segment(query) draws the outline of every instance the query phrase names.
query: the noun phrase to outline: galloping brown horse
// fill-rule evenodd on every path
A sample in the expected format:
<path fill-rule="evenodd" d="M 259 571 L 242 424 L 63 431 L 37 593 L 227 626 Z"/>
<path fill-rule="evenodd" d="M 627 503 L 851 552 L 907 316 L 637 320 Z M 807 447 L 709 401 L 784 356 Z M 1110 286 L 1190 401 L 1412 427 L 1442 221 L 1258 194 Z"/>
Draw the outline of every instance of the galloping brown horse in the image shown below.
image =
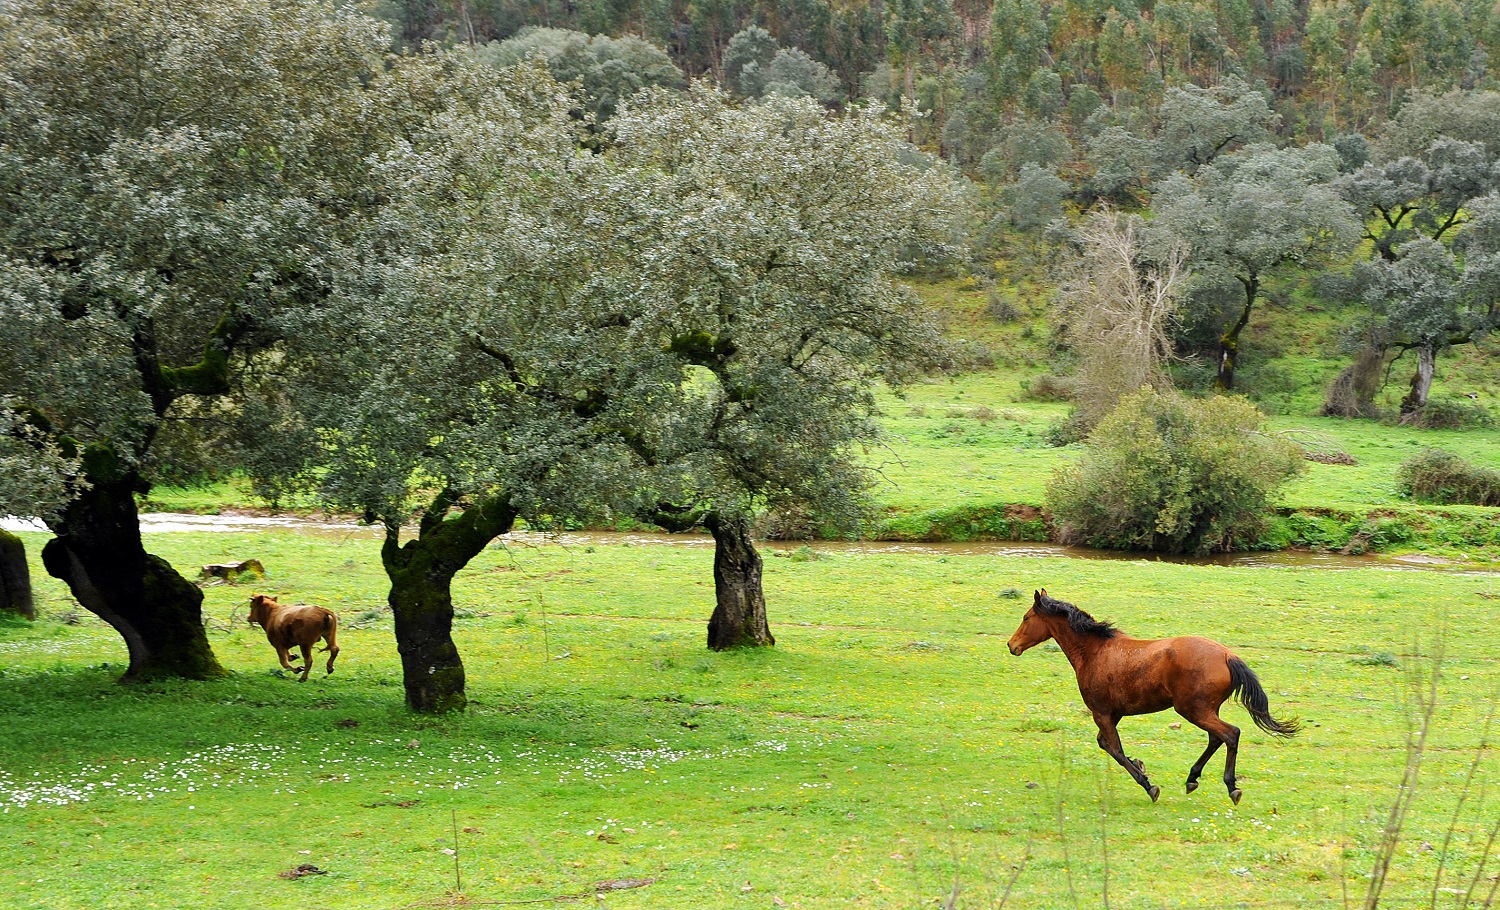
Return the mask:
<path fill-rule="evenodd" d="M 1211 640 L 1189 636 L 1155 640 L 1137 640 L 1070 604 L 1047 596 L 1044 589 L 1035 592 L 1034 603 L 1009 641 L 1010 652 L 1015 656 L 1049 639 L 1055 639 L 1075 670 L 1080 692 L 1098 727 L 1097 743 L 1140 783 L 1155 803 L 1160 791 L 1145 775 L 1143 762 L 1125 756 L 1116 726 L 1123 716 L 1147 714 L 1173 708 L 1184 718 L 1208 733 L 1208 746 L 1190 770 L 1186 784 L 1187 793 L 1195 791 L 1204 766 L 1222 744 L 1228 749 L 1223 780 L 1235 805 L 1243 795 L 1236 785 L 1235 767 L 1240 730 L 1218 717 L 1218 708 L 1235 693 L 1256 724 L 1271 735 L 1291 737 L 1299 731 L 1297 720 L 1278 721 L 1269 714 L 1267 696 L 1254 672 L 1224 646 Z"/>

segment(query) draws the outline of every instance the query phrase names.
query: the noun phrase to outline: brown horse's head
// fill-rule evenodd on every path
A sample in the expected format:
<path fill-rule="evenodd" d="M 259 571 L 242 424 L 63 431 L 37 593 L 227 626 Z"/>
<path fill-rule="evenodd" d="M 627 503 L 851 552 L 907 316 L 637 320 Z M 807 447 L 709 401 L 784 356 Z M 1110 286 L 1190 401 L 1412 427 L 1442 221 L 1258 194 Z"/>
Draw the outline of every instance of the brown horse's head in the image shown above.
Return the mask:
<path fill-rule="evenodd" d="M 1047 623 L 1041 618 L 1038 610 L 1047 596 L 1044 588 L 1035 592 L 1033 607 L 1027 611 L 1019 627 L 1009 640 L 1008 647 L 1012 654 L 1017 656 L 1052 637 L 1052 632 Z"/>
<path fill-rule="evenodd" d="M 259 594 L 253 594 L 250 600 L 250 608 L 247 623 L 260 625 L 264 628 L 270 616 L 271 607 L 276 602 L 267 595 Z"/>

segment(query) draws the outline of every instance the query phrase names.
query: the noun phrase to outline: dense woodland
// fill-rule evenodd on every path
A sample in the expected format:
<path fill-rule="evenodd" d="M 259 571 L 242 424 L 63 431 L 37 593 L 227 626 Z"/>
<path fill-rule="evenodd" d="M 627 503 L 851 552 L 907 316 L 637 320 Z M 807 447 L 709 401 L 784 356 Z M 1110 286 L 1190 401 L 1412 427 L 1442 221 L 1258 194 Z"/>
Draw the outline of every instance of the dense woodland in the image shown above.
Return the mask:
<path fill-rule="evenodd" d="M 959 162 L 976 162 L 1028 120 L 1053 126 L 1081 145 L 1111 124 L 1136 129 L 1172 85 L 1212 86 L 1234 76 L 1265 88 L 1278 119 L 1280 136 L 1329 141 L 1343 133 L 1370 133 L 1393 114 L 1413 91 L 1493 88 L 1500 63 L 1500 14 L 1492 3 L 1439 0 L 1377 0 L 1370 2 L 1243 0 L 1141 2 L 939 0 L 748 2 L 512 2 L 508 0 L 382 0 L 374 7 L 408 47 L 429 41 L 481 44 L 507 39 L 532 26 L 641 38 L 663 49 L 687 77 L 710 76 L 731 84 L 737 76 L 733 38 L 747 27 L 762 27 L 779 47 L 801 52 L 834 74 L 840 99 L 913 97 L 929 115 L 927 138 Z"/>

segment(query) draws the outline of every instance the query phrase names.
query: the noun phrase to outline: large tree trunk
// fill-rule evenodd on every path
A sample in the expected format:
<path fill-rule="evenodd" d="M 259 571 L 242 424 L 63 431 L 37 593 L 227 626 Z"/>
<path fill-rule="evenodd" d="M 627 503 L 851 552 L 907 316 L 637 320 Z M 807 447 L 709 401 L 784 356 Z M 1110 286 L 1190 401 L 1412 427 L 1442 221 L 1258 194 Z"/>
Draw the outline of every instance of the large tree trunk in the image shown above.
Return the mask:
<path fill-rule="evenodd" d="M 202 592 L 173 569 L 167 561 L 144 551 L 134 493 L 144 486 L 135 471 L 127 470 L 107 446 L 89 446 L 83 460 L 84 473 L 91 485 L 48 525 L 56 536 L 43 547 L 42 560 L 48 573 L 66 583 L 80 604 L 109 623 L 126 641 L 130 663 L 123 680 L 168 677 L 203 679 L 225 675 L 210 646 L 202 622 Z"/>
<path fill-rule="evenodd" d="M 399 526 L 389 522 L 381 559 L 391 584 L 389 602 L 395 618 L 395 633 L 402 661 L 406 703 L 411 710 L 423 713 L 443 713 L 466 708 L 464 667 L 451 634 L 453 615 L 451 588 L 453 576 L 483 550 L 493 538 L 510 530 L 517 515 L 506 496 L 487 497 L 451 518 L 446 517 L 454 498 L 446 491 L 436 498 L 420 526 L 419 537 L 399 546 Z"/>
<path fill-rule="evenodd" d="M 20 538 L 0 528 L 0 612 L 16 613 L 28 619 L 35 619 L 35 610 L 31 586 L 29 568 L 26 559 L 24 544 Z"/>
<path fill-rule="evenodd" d="M 776 643 L 769 629 L 762 585 L 762 560 L 751 542 L 749 518 L 724 516 L 711 511 L 703 520 L 716 541 L 714 568 L 716 606 L 708 626 L 708 647 L 715 651 L 748 646 L 770 646 Z"/>
<path fill-rule="evenodd" d="M 1241 333 L 1248 323 L 1254 304 L 1258 295 L 1259 282 L 1256 276 L 1240 279 L 1246 291 L 1246 301 L 1239 319 L 1221 335 L 1219 347 L 1219 369 L 1215 387 L 1221 391 L 1231 391 L 1234 386 L 1234 375 L 1237 363 L 1238 341 Z"/>
<path fill-rule="evenodd" d="M 1411 381 L 1410 390 L 1401 402 L 1400 411 L 1402 415 L 1415 413 L 1426 406 L 1435 374 L 1436 348 L 1432 345 L 1424 345 L 1417 348 L 1418 356 L 1418 365 Z"/>

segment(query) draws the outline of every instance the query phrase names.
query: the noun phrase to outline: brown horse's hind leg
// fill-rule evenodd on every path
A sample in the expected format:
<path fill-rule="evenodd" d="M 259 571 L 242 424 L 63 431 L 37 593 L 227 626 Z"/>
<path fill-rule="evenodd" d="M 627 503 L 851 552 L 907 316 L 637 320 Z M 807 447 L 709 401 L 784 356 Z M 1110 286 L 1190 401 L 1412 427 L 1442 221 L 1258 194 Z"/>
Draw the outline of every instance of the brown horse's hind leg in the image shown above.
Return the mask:
<path fill-rule="evenodd" d="M 1148 794 L 1153 802 L 1157 801 L 1160 791 L 1158 786 L 1152 785 L 1143 770 L 1143 763 L 1129 758 L 1124 754 L 1122 744 L 1117 731 L 1118 717 L 1095 714 L 1094 718 L 1099 730 L 1097 741 L 1100 747 L 1119 763 Z"/>
<path fill-rule="evenodd" d="M 1206 764 L 1224 742 L 1216 734 L 1209 733 L 1207 747 L 1192 767 L 1188 776 L 1186 784 L 1186 793 L 1193 793 L 1199 785 L 1198 780 Z"/>
<path fill-rule="evenodd" d="M 1223 779 L 1232 801 L 1237 805 L 1243 792 L 1237 788 L 1235 768 L 1240 729 L 1224 721 L 1214 712 L 1192 715 L 1183 714 L 1188 720 L 1207 732 L 1211 743 L 1190 771 L 1187 787 L 1189 792 L 1196 789 L 1198 777 L 1209 759 L 1221 743 L 1227 747 L 1227 752 Z"/>

